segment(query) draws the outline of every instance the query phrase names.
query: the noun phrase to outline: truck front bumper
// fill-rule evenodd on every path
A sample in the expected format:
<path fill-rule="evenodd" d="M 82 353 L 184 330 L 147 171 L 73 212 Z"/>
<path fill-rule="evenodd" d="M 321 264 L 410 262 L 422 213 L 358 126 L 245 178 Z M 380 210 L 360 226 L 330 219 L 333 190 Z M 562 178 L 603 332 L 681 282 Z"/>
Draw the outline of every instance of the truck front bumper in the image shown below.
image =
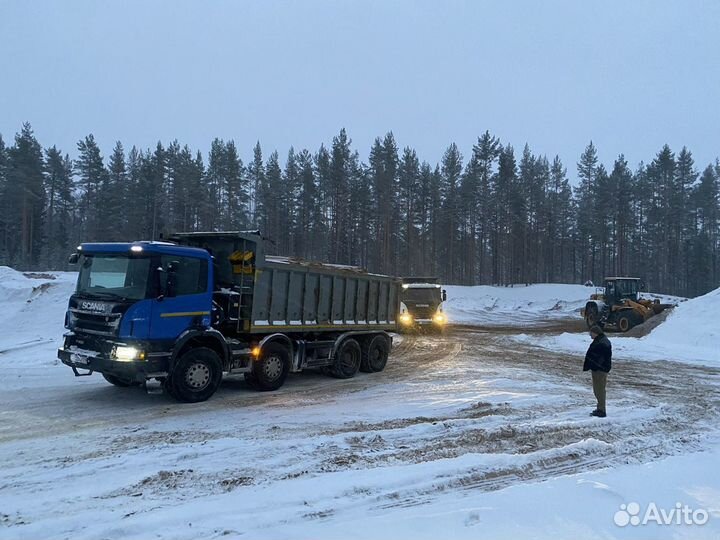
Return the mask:
<path fill-rule="evenodd" d="M 85 376 L 97 372 L 114 376 L 128 381 L 142 383 L 149 379 L 167 377 L 170 353 L 146 353 L 145 359 L 120 360 L 110 353 L 87 349 L 75 343 L 73 333 L 65 336 L 64 345 L 58 349 L 57 356 L 64 364 L 72 368 L 76 376 Z"/>

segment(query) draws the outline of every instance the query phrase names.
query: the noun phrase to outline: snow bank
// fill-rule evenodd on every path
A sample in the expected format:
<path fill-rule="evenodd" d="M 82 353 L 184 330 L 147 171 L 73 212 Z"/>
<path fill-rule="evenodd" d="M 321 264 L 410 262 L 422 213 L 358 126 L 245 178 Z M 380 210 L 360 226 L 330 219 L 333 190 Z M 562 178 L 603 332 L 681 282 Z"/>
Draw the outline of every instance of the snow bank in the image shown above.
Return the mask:
<path fill-rule="evenodd" d="M 455 323 L 493 325 L 522 325 L 534 322 L 541 322 L 551 319 L 579 316 L 579 311 L 596 288 L 581 285 L 565 284 L 535 284 L 527 286 L 518 285 L 511 287 L 479 286 L 447 286 L 448 301 L 444 305 L 450 321 Z"/>
<path fill-rule="evenodd" d="M 691 363 L 698 363 L 715 366 L 720 365 L 720 352 L 718 352 L 718 341 L 720 337 L 720 327 L 716 318 L 720 310 L 720 287 L 706 295 L 685 301 L 678 305 L 662 324 L 653 329 L 647 336 L 640 338 L 624 337 L 618 334 L 610 336 L 613 346 L 614 356 L 651 360 L 672 360 Z M 590 342 L 586 334 L 564 334 L 543 338 L 524 336 L 517 336 L 519 340 L 531 340 L 543 347 L 577 353 L 583 353 Z"/>
<path fill-rule="evenodd" d="M 68 272 L 36 273 L 27 275 L 4 266 L 0 266 L 0 304 L 3 308 L 0 312 L 0 364 L 20 362 L 24 365 L 54 363 L 55 354 L 27 355 L 10 353 L 51 343 L 53 349 L 59 342 L 63 332 L 64 318 L 68 300 L 75 286 L 76 274 Z"/>

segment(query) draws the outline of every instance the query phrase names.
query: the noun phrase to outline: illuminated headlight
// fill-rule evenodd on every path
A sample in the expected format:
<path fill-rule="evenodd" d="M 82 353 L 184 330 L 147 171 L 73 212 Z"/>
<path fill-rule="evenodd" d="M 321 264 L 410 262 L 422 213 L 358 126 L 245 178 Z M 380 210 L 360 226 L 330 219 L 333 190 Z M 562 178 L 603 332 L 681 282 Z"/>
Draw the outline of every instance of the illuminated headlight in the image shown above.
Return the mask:
<path fill-rule="evenodd" d="M 448 321 L 444 313 L 439 312 L 434 315 L 433 320 L 436 324 L 444 324 Z"/>
<path fill-rule="evenodd" d="M 137 360 L 145 360 L 145 352 L 138 349 L 134 347 L 122 346 L 117 346 L 115 349 L 114 356 L 117 361 L 121 361 L 125 362 Z"/>
<path fill-rule="evenodd" d="M 406 313 L 401 313 L 399 319 L 401 323 L 402 324 L 407 325 L 412 324 L 413 320 L 412 316 L 409 313 L 405 312 Z"/>

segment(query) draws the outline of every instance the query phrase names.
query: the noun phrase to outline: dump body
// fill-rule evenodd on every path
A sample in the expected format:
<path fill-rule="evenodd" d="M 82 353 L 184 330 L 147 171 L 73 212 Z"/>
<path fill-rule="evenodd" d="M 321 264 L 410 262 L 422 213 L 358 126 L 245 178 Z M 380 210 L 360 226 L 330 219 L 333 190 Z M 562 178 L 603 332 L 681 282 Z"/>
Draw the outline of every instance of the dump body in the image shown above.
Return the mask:
<path fill-rule="evenodd" d="M 394 330 L 399 309 L 399 282 L 393 278 L 370 274 L 354 268 L 296 261 L 280 257 L 267 257 L 263 264 L 258 264 L 255 276 L 250 326 L 250 333 L 282 331 L 324 332 L 341 330 L 372 329 Z"/>
<path fill-rule="evenodd" d="M 237 322 L 237 333 L 262 334 L 277 332 L 307 333 L 332 332 L 369 329 L 394 331 L 399 310 L 400 282 L 397 278 L 369 273 L 358 267 L 313 262 L 287 257 L 265 255 L 262 238 L 256 233 L 183 233 L 172 237 L 185 244 L 205 248 L 213 254 L 217 266 L 218 282 L 216 299 L 226 305 L 230 323 Z M 235 301 L 225 302 L 222 294 L 236 294 Z"/>

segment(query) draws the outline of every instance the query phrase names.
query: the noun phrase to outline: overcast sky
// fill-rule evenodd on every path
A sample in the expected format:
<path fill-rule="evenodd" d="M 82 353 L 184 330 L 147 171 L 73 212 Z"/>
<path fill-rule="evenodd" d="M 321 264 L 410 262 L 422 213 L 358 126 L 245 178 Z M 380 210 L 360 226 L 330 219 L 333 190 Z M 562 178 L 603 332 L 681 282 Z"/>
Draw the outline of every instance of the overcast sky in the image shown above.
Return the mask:
<path fill-rule="evenodd" d="M 449 143 L 456 141 L 466 158 L 479 134 L 487 130 L 521 150 L 526 141 L 537 154 L 560 155 L 574 179 L 578 155 L 592 138 L 607 165 L 623 151 L 633 167 L 641 160 L 650 160 L 666 141 L 676 151 L 687 144 L 700 169 L 720 155 L 720 1 L 521 1 L 513 2 L 329 1 L 325 2 L 237 1 L 0 1 L 0 132 L 8 142 L 24 121 L 30 121 L 42 145 L 56 145 L 75 156 L 77 140 L 92 132 L 107 156 L 116 140 L 145 147 L 175 139 L 205 153 L 213 137 L 235 140 L 246 162 L 258 138 L 267 154 L 276 148 L 283 158 L 290 146 L 315 150 L 345 127 L 364 160 L 374 138 L 392 129 L 400 146 L 414 146 L 422 159 L 436 163 Z"/>

